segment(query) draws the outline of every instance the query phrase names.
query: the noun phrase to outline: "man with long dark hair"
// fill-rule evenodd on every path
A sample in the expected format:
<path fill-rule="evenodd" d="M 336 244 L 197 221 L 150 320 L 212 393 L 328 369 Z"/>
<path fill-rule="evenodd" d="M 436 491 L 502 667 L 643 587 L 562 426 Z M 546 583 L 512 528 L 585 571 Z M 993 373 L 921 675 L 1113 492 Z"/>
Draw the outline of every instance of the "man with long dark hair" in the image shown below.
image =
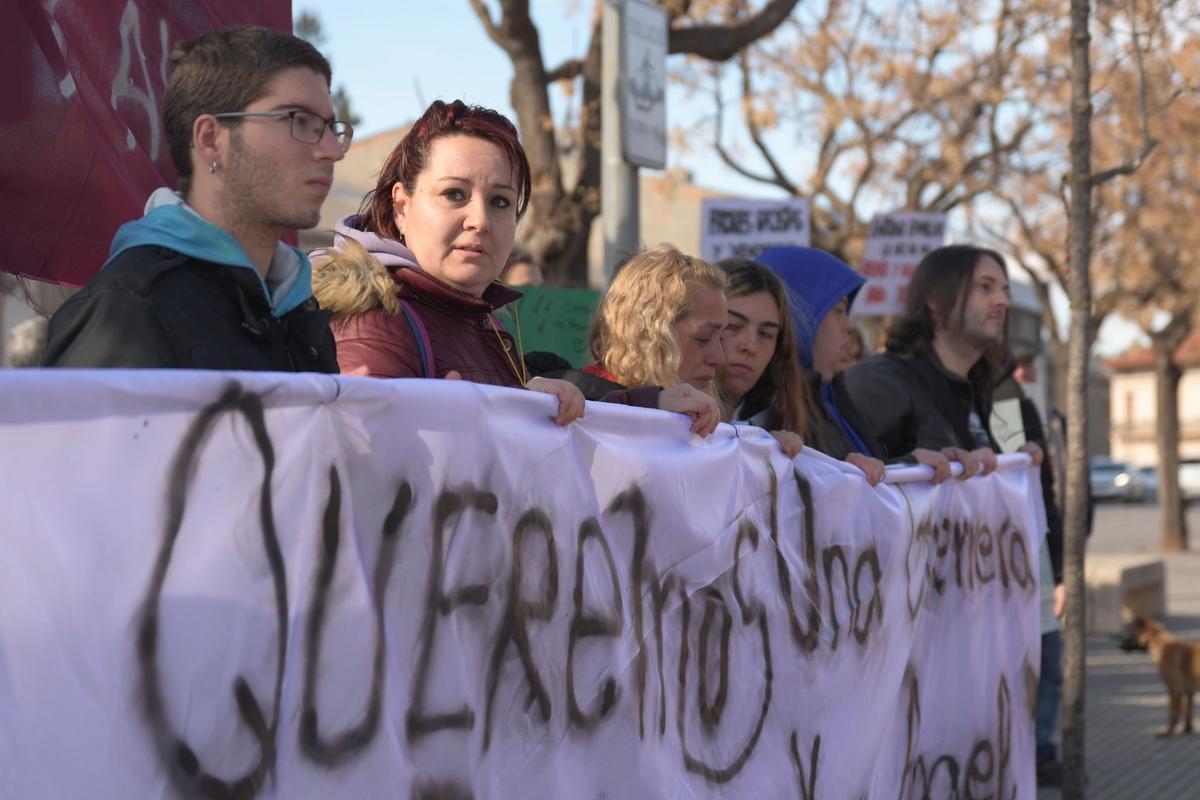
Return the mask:
<path fill-rule="evenodd" d="M 1001 352 L 1007 337 L 1008 312 L 1011 305 L 1008 280 L 1003 257 L 995 251 L 969 245 L 952 245 L 933 250 L 920 261 L 908 289 L 905 314 L 890 328 L 886 352 L 863 361 L 846 372 L 846 387 L 864 413 L 868 433 L 882 444 L 891 458 L 922 449 L 940 451 L 950 460 L 961 461 L 971 475 L 981 464 L 986 472 L 994 468 L 997 445 L 988 427 L 997 366 L 996 354 Z"/>

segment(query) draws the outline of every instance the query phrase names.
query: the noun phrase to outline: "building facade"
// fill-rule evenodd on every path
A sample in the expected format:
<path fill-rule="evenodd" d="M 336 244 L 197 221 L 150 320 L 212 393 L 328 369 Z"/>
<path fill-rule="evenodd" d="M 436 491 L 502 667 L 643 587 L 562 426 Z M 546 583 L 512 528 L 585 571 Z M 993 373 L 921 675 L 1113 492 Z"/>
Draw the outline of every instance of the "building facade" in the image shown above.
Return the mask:
<path fill-rule="evenodd" d="M 1109 360 L 1107 364 L 1112 373 L 1110 395 L 1110 437 L 1111 453 L 1114 460 L 1130 462 L 1138 466 L 1156 465 L 1158 461 L 1156 434 L 1157 414 L 1157 392 L 1155 380 L 1153 352 L 1147 347 L 1138 346 Z M 1181 458 L 1200 457 L 1200 330 L 1195 330 L 1176 350 L 1176 361 L 1183 371 L 1178 391 L 1180 427 L 1179 449 Z"/>

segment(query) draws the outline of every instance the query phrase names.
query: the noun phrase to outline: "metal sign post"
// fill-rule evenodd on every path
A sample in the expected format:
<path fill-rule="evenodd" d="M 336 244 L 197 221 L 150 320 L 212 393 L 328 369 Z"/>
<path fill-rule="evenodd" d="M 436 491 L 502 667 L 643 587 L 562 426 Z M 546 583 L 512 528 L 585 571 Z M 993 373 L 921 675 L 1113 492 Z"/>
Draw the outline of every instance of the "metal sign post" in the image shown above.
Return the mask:
<path fill-rule="evenodd" d="M 642 0 L 605 0 L 602 12 L 602 161 L 601 212 L 604 235 L 604 284 L 610 282 L 618 263 L 635 253 L 639 243 L 639 214 L 638 166 L 662 169 L 666 162 L 666 64 L 668 21 L 665 9 Z"/>

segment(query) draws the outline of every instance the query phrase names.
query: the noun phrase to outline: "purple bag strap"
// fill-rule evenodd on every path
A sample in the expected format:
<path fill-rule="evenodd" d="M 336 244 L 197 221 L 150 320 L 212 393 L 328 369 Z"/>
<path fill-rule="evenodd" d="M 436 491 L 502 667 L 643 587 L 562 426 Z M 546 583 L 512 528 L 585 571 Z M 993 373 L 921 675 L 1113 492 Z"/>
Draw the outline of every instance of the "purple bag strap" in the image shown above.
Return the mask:
<path fill-rule="evenodd" d="M 424 378 L 436 378 L 436 369 L 431 342 L 426 328 L 420 316 L 407 300 L 399 298 L 401 309 L 413 333 L 417 344 Z"/>

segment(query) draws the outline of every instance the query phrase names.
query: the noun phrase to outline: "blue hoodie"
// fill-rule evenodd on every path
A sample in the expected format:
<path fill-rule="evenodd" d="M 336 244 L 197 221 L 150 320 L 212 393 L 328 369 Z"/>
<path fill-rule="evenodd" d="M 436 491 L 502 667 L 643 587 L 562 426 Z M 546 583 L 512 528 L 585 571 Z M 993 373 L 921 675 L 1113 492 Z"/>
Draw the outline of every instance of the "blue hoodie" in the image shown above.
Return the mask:
<path fill-rule="evenodd" d="M 790 246 L 769 248 L 756 257 L 758 262 L 768 267 L 780 277 L 799 307 L 790 309 L 796 332 L 798 358 L 807 370 L 813 370 L 813 350 L 816 332 L 826 315 L 845 296 L 848 311 L 865 280 L 861 275 L 835 256 L 815 248 Z M 859 452 L 869 455 L 869 450 L 861 438 L 838 410 L 833 389 L 829 382 L 822 382 L 819 391 L 821 404 L 846 434 Z"/>
<path fill-rule="evenodd" d="M 762 252 L 755 260 L 767 266 L 780 277 L 800 307 L 791 309 L 797 336 L 797 350 L 800 360 L 807 369 L 813 369 L 813 349 L 816 331 L 827 314 L 844 296 L 848 300 L 848 310 L 866 279 L 835 256 L 818 249 L 806 247 L 772 247 Z"/>
<path fill-rule="evenodd" d="M 265 281 L 251 263 L 241 245 L 231 234 L 207 221 L 184 203 L 178 194 L 167 189 L 158 189 L 150 196 L 143 218 L 121 225 L 114 238 L 106 266 L 125 250 L 146 245 L 160 246 L 196 259 L 229 266 L 249 269 L 258 277 L 273 316 L 279 318 L 304 303 L 311 295 L 311 266 L 307 257 L 301 250 L 278 243 Z"/>

